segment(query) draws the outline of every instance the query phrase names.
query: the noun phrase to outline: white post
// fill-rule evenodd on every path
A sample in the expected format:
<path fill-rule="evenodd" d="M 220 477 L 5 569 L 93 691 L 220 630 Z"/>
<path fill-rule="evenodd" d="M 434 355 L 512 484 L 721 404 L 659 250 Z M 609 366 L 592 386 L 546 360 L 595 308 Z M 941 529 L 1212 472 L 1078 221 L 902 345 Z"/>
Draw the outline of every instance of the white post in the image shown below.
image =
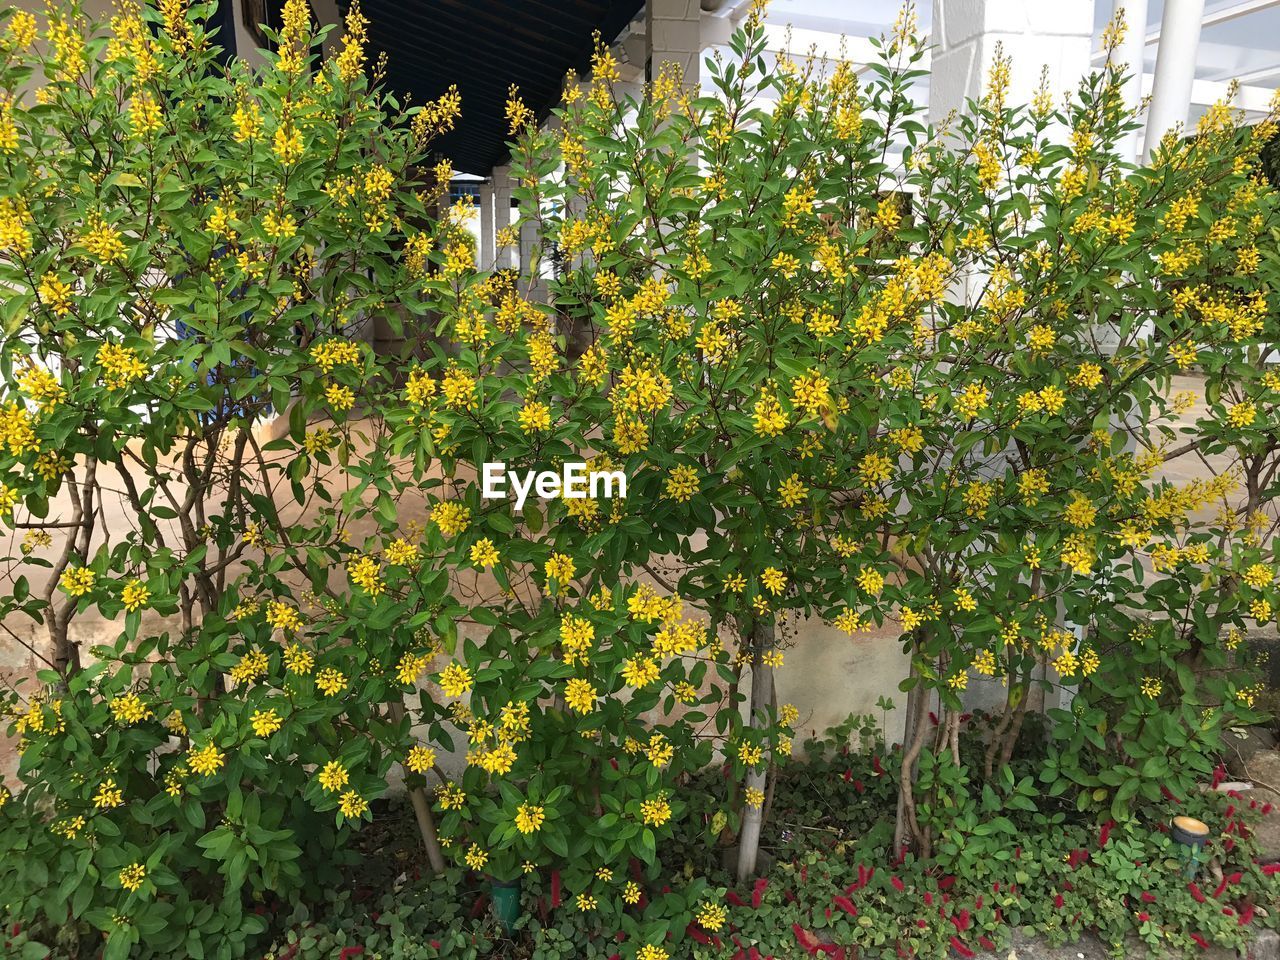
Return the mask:
<path fill-rule="evenodd" d="M 1126 65 L 1127 78 L 1124 84 L 1122 94 L 1124 104 L 1127 110 L 1136 111 L 1142 102 L 1147 26 L 1148 0 L 1113 0 L 1113 17 L 1123 12 L 1127 28 L 1124 39 L 1116 54 L 1120 63 Z M 1124 136 L 1117 146 L 1122 159 L 1126 161 L 1138 161 L 1142 150 L 1142 129 L 1138 128 Z"/>
<path fill-rule="evenodd" d="M 512 190 L 511 168 L 508 164 L 493 168 L 492 177 L 494 196 L 494 233 L 496 245 L 497 234 L 511 224 L 511 212 Z M 494 269 L 501 269 L 513 266 L 511 247 L 496 249 Z"/>
<path fill-rule="evenodd" d="M 1008 100 L 1011 106 L 1029 103 L 1039 84 L 1043 67 L 1048 67 L 1049 81 L 1055 97 L 1074 87 L 1091 69 L 1094 0 L 1059 0 L 1035 2 L 1010 2 L 1006 0 L 934 0 L 932 27 L 933 50 L 929 94 L 929 121 L 939 123 L 952 111 L 963 112 L 966 100 L 982 97 L 998 43 L 1011 61 Z"/>
<path fill-rule="evenodd" d="M 479 268 L 484 269 L 493 269 L 495 258 L 495 233 L 496 227 L 494 211 L 495 190 L 492 181 L 479 185 L 479 209 L 480 259 Z"/>
<path fill-rule="evenodd" d="M 677 63 L 682 68 L 684 81 L 696 87 L 699 77 L 702 45 L 701 38 L 701 25 L 702 13 L 700 0 L 646 0 L 646 34 L 649 45 L 649 74 L 651 79 L 657 76 L 664 61 Z"/>
<path fill-rule="evenodd" d="M 1165 0 L 1144 147 L 1144 154 L 1149 158 L 1167 132 L 1187 122 L 1193 84 L 1195 79 L 1195 64 L 1204 11 L 1204 0 Z"/>

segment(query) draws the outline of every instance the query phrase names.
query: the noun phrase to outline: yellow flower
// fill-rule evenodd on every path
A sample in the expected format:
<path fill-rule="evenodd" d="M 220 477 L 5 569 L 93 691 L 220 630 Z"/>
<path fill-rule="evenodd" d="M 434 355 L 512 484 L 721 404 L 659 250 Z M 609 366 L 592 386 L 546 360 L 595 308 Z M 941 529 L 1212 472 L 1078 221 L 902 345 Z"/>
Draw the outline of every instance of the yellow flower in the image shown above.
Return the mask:
<path fill-rule="evenodd" d="M 122 593 L 122 599 L 126 609 L 131 612 L 147 605 L 150 597 L 149 588 L 139 580 L 135 579 L 127 583 Z"/>
<path fill-rule="evenodd" d="M 335 696 L 346 688 L 346 676 L 336 669 L 331 667 L 327 667 L 318 672 L 316 679 L 316 686 L 327 696 Z"/>
<path fill-rule="evenodd" d="M 576 569 L 574 562 L 568 555 L 560 553 L 555 553 L 544 563 L 544 571 L 548 580 L 554 580 L 562 586 L 573 579 Z"/>
<path fill-rule="evenodd" d="M 531 402 L 524 405 L 519 412 L 518 418 L 521 429 L 526 433 L 549 429 L 551 425 L 550 411 L 548 405 L 538 402 Z"/>
<path fill-rule="evenodd" d="M 419 548 L 403 538 L 396 538 L 391 544 L 387 546 L 384 552 L 387 562 L 397 566 L 414 566 L 420 558 Z"/>
<path fill-rule="evenodd" d="M 1253 564 L 1243 573 L 1243 581 L 1252 588 L 1260 590 L 1269 587 L 1274 581 L 1274 576 L 1270 568 L 1262 564 Z"/>
<path fill-rule="evenodd" d="M 376 597 L 385 592 L 385 586 L 381 578 L 381 573 L 379 565 L 373 558 L 363 555 L 349 561 L 347 565 L 347 571 L 351 581 L 371 596 Z"/>
<path fill-rule="evenodd" d="M 318 779 L 323 789 L 328 792 L 338 792 L 349 783 L 348 773 L 344 766 L 338 761 L 329 761 L 321 770 L 318 775 Z"/>
<path fill-rule="evenodd" d="M 268 736 L 281 728 L 282 720 L 274 709 L 263 711 L 255 711 L 251 718 L 251 724 L 256 735 L 260 737 Z"/>
<path fill-rule="evenodd" d="M 765 588 L 775 596 L 781 594 L 785 589 L 787 582 L 787 578 L 781 571 L 771 566 L 766 568 L 761 575 L 761 581 Z"/>
<path fill-rule="evenodd" d="M 416 745 L 410 749 L 404 765 L 410 770 L 416 773 L 425 773 L 434 767 L 437 759 L 435 751 L 428 747 Z"/>
<path fill-rule="evenodd" d="M 130 692 L 113 698 L 110 703 L 110 709 L 116 722 L 126 725 L 132 725 L 152 716 L 151 712 L 136 693 Z"/>
<path fill-rule="evenodd" d="M 238 683 L 245 684 L 260 678 L 267 673 L 269 666 L 269 660 L 264 652 L 257 650 L 252 650 L 242 656 L 238 662 L 230 671 L 230 676 Z"/>
<path fill-rule="evenodd" d="M 596 898 L 584 893 L 578 895 L 576 899 L 577 908 L 581 911 L 590 911 L 597 908 L 598 902 Z"/>
<path fill-rule="evenodd" d="M 705 929 L 712 932 L 718 931 L 728 921 L 727 912 L 722 905 L 712 903 L 703 903 L 696 917 L 699 924 Z"/>
<path fill-rule="evenodd" d="M 198 774 L 205 776 L 213 774 L 225 764 L 225 756 L 212 742 L 201 748 L 191 747 L 188 763 L 191 770 Z"/>
<path fill-rule="evenodd" d="M 624 886 L 622 896 L 625 903 L 634 905 L 639 902 L 641 894 L 641 890 L 638 884 L 633 881 L 628 881 Z"/>
<path fill-rule="evenodd" d="M 475 870 L 480 870 L 487 864 L 489 857 L 488 853 L 486 852 L 476 844 L 472 842 L 464 858 L 467 865 Z"/>
<path fill-rule="evenodd" d="M 594 708 L 597 695 L 596 689 L 584 679 L 574 678 L 567 682 L 565 692 L 565 702 L 572 709 L 581 714 L 586 714 Z"/>
<path fill-rule="evenodd" d="M 94 806 L 99 809 L 108 809 L 120 806 L 123 802 L 123 791 L 117 787 L 113 779 L 107 779 L 100 786 L 94 797 Z"/>
<path fill-rule="evenodd" d="M 527 804 L 521 804 L 518 808 L 514 824 L 521 833 L 527 835 L 539 830 L 544 822 L 545 814 L 542 806 Z"/>
<path fill-rule="evenodd" d="M 880 573 L 872 568 L 866 567 L 862 567 L 857 577 L 857 581 L 862 590 L 870 595 L 875 596 L 879 594 L 883 588 L 884 584 L 884 578 Z"/>
<path fill-rule="evenodd" d="M 692 467 L 685 465 L 678 465 L 670 470 L 669 475 L 665 482 L 666 495 L 679 502 L 687 502 L 698 492 L 699 484 L 697 473 Z"/>
<path fill-rule="evenodd" d="M 471 690 L 473 681 L 469 670 L 463 665 L 456 663 L 450 663 L 441 673 L 439 677 L 439 684 L 446 695 L 452 697 L 459 697 Z"/>
<path fill-rule="evenodd" d="M 483 569 L 496 565 L 500 559 L 499 553 L 490 538 L 482 538 L 473 545 L 470 551 L 470 559 L 473 564 Z"/>
<path fill-rule="evenodd" d="M 328 385 L 324 394 L 329 405 L 337 412 L 343 412 L 352 408 L 355 400 L 354 392 L 348 387 L 336 383 Z"/>
<path fill-rule="evenodd" d="M 637 952 L 637 960 L 670 960 L 669 955 L 665 950 L 657 946 L 646 944 Z"/>
<path fill-rule="evenodd" d="M 1143 695 L 1149 698 L 1153 699 L 1159 696 L 1163 689 L 1163 683 L 1159 678 L 1143 677 L 1139 685 L 1140 690 Z"/>
<path fill-rule="evenodd" d="M 286 121 L 277 126 L 273 139 L 273 150 L 282 163 L 286 165 L 292 164 L 301 158 L 305 150 L 303 138 L 299 130 L 290 122 Z"/>
<path fill-rule="evenodd" d="M 798 474 L 793 474 L 783 481 L 779 487 L 779 497 L 781 504 L 784 508 L 790 508 L 802 502 L 809 493 L 809 489 L 801 481 Z"/>
<path fill-rule="evenodd" d="M 1254 403 L 1245 401 L 1233 405 L 1228 411 L 1227 420 L 1232 427 L 1241 428 L 1252 425 L 1256 418 L 1256 407 Z"/>
<path fill-rule="evenodd" d="M 657 663 L 654 659 L 645 657 L 627 658 L 623 663 L 622 674 L 624 681 L 630 686 L 640 689 L 657 680 L 660 672 Z"/>
<path fill-rule="evenodd" d="M 779 436 L 787 426 L 787 419 L 778 400 L 771 390 L 766 387 L 761 393 L 754 406 L 753 411 L 754 430 L 759 435 L 769 437 Z"/>
<path fill-rule="evenodd" d="M 76 568 L 70 567 L 63 572 L 60 581 L 60 585 L 65 592 L 74 597 L 84 596 L 92 590 L 96 577 L 95 572 L 85 567 Z"/>
<path fill-rule="evenodd" d="M 340 812 L 345 816 L 352 819 L 362 817 L 368 810 L 368 804 L 356 791 L 347 791 L 341 795 L 339 806 Z"/>
<path fill-rule="evenodd" d="M 140 889 L 146 874 L 145 868 L 142 864 L 135 862 L 124 868 L 119 872 L 119 880 L 121 887 L 131 892 L 135 892 Z"/>
<path fill-rule="evenodd" d="M 271 626 L 286 631 L 297 631 L 301 626 L 301 620 L 296 609 L 281 601 L 271 601 L 266 612 L 266 619 Z"/>
<path fill-rule="evenodd" d="M 418 677 L 425 668 L 430 658 L 425 655 L 417 655 L 406 652 L 401 658 L 397 666 L 396 675 L 398 681 L 403 684 L 410 684 L 415 683 Z"/>
<path fill-rule="evenodd" d="M 288 672 L 300 675 L 308 675 L 314 667 L 314 656 L 295 642 L 286 647 L 283 657 L 284 664 Z"/>
<path fill-rule="evenodd" d="M 30 362 L 18 376 L 19 387 L 29 397 L 38 403 L 42 412 L 46 412 L 55 408 L 58 403 L 65 400 L 66 392 L 57 377 L 49 371 Z M 49 303 L 56 294 L 54 291 L 46 291 L 42 283 L 41 296 Z M 66 310 L 58 311 L 54 310 L 65 314 Z"/>
<path fill-rule="evenodd" d="M 434 506 L 431 512 L 431 519 L 439 528 L 444 535 L 451 537 L 456 536 L 465 531 L 469 524 L 471 515 L 468 507 L 456 501 L 449 500 L 440 502 Z"/>
<path fill-rule="evenodd" d="M 650 826 L 662 826 L 671 819 L 671 808 L 665 794 L 661 793 L 641 803 L 641 816 L 644 824 Z"/>

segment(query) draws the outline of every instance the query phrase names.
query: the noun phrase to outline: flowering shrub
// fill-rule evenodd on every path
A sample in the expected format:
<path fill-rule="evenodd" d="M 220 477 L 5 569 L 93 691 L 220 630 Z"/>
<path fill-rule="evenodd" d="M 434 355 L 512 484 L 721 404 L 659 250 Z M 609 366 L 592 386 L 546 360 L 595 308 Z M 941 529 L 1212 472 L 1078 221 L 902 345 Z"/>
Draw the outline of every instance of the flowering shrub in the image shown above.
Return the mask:
<path fill-rule="evenodd" d="M 1242 131 L 1225 105 L 1137 172 L 1108 153 L 1126 124 L 1113 63 L 1058 109 L 1045 90 L 1028 109 L 1006 104 L 1007 64 L 998 61 L 985 99 L 947 131 L 928 131 L 907 95 L 924 49 L 904 16 L 864 85 L 849 65 L 767 64 L 758 10 L 709 69 L 717 97 L 697 97 L 665 66 L 637 102 L 620 94 L 617 65 L 602 47 L 586 87 L 570 77 L 556 132 L 538 130 L 515 90 L 508 105 L 523 227 L 537 239 L 521 272 L 476 263 L 466 205 L 441 206 L 451 170 L 422 166 L 432 137 L 454 123 L 457 93 L 406 111 L 365 77 L 364 20 L 353 5 L 337 55 L 317 62 L 304 2 L 290 0 L 269 70 L 219 65 L 202 6 L 168 1 L 124 10 L 106 29 L 55 6 L 43 31 L 28 13 L 7 15 L 1 58 L 0 282 L 5 284 L 0 512 L 23 540 L 9 553 L 5 620 L 38 630 L 48 669 L 13 701 L 23 786 L 0 815 L 9 914 L 107 935 L 108 957 L 140 949 L 240 955 L 266 924 L 250 903 L 295 896 L 305 876 L 322 880 L 398 763 L 404 770 L 427 855 L 506 880 L 555 867 L 566 903 L 628 926 L 635 956 L 664 960 L 671 917 L 629 912 L 642 896 L 630 862 L 650 864 L 688 812 L 690 775 L 718 764 L 725 787 L 708 826 L 741 837 L 740 873 L 752 872 L 771 766 L 790 755 L 796 708 L 777 702 L 771 679 L 798 618 L 820 616 L 851 633 L 896 622 L 912 660 L 897 839 L 929 855 L 959 766 L 962 693 L 972 674 L 1001 677 L 1008 705 L 968 777 L 1004 770 L 1039 687 L 1075 690 L 1042 780 L 1050 792 L 1122 818 L 1135 797 L 1181 794 L 1208 768 L 1222 727 L 1252 719 L 1252 687 L 1229 663 L 1235 628 L 1272 619 L 1277 376 L 1265 363 L 1276 334 L 1261 255 L 1274 206 L 1252 167 L 1274 124 Z M 492 459 L 522 471 L 580 460 L 627 475 L 627 498 L 482 499 L 477 468 Z M 1195 365 L 1205 373 L 1207 412 L 1193 421 L 1171 378 Z M 1214 456 L 1228 467 L 1184 485 L 1161 473 L 1169 458 Z M 91 614 L 121 623 L 118 640 L 83 651 L 74 627 Z M 465 770 L 450 781 L 438 761 L 465 750 Z"/>

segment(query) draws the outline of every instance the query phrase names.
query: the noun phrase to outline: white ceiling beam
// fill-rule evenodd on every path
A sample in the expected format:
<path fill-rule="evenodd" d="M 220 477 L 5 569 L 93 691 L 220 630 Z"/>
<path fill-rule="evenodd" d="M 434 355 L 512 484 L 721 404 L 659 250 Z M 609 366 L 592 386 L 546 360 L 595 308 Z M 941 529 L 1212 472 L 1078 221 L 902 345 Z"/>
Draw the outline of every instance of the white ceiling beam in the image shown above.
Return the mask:
<path fill-rule="evenodd" d="M 869 38 L 862 36 L 850 36 L 812 29 L 790 28 L 768 24 L 765 28 L 767 51 L 775 54 L 784 53 L 793 58 L 802 58 L 812 54 L 820 59 L 835 61 L 843 60 L 860 66 L 880 61 L 883 49 L 874 46 Z M 926 51 L 923 58 L 912 66 L 916 69 L 928 69 L 931 55 Z"/>
<path fill-rule="evenodd" d="M 1271 99 L 1275 93 L 1273 88 L 1241 84 L 1232 105 L 1251 113 L 1269 113 Z M 1195 79 L 1192 84 L 1190 103 L 1195 106 L 1208 106 L 1218 102 L 1226 97 L 1230 86 L 1229 82 Z M 1154 75 L 1146 72 L 1143 77 L 1143 90 L 1149 94 L 1153 86 Z"/>
<path fill-rule="evenodd" d="M 1209 79 L 1226 81 L 1232 79 L 1236 79 L 1242 84 L 1252 84 L 1275 77 L 1280 76 L 1280 62 L 1269 66 L 1242 73 L 1232 71 L 1221 74 Z"/>
<path fill-rule="evenodd" d="M 1280 0 L 1231 0 L 1233 1 L 1204 12 L 1201 23 L 1202 29 L 1225 23 L 1279 5 Z M 1151 45 L 1159 43 L 1161 30 L 1158 26 L 1146 32 L 1145 45 Z M 1105 51 L 1099 50 L 1093 53 L 1094 62 L 1105 59 Z"/>

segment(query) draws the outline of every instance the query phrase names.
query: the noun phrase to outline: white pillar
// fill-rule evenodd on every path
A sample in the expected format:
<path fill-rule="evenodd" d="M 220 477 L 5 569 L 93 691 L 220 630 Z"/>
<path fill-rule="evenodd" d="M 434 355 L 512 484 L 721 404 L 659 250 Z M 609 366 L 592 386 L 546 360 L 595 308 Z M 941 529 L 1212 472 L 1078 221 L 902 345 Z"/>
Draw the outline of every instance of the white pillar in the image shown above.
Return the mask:
<path fill-rule="evenodd" d="M 496 248 L 497 233 L 511 224 L 512 182 L 510 165 L 494 167 L 491 175 L 493 185 L 494 201 L 495 270 L 514 266 L 511 246 L 500 249 Z"/>
<path fill-rule="evenodd" d="M 1113 19 L 1123 11 L 1127 28 L 1124 39 L 1116 53 L 1117 62 L 1124 65 L 1128 75 L 1122 90 L 1123 103 L 1128 111 L 1136 111 L 1142 102 L 1147 26 L 1148 0 L 1113 0 Z M 1117 145 L 1121 158 L 1126 161 L 1138 161 L 1143 148 L 1142 139 L 1143 130 L 1139 128 L 1125 135 Z"/>
<path fill-rule="evenodd" d="M 480 259 L 479 268 L 484 269 L 492 269 L 495 261 L 495 236 L 496 224 L 494 212 L 495 189 L 490 180 L 479 185 L 479 210 Z"/>
<path fill-rule="evenodd" d="M 953 110 L 962 111 L 967 99 L 981 99 L 998 44 L 1003 44 L 1004 54 L 1011 59 L 1009 105 L 1016 106 L 1029 103 L 1039 85 L 1042 69 L 1047 66 L 1050 86 L 1056 98 L 1072 89 L 1091 69 L 1094 0 L 934 0 L 932 24 L 933 49 L 929 97 L 929 120 L 938 123 Z"/>
<path fill-rule="evenodd" d="M 1204 0 L 1165 0 L 1143 153 L 1149 157 L 1167 132 L 1187 122 L 1195 71 L 1196 58 L 1204 11 Z"/>
<path fill-rule="evenodd" d="M 701 0 L 646 0 L 646 33 L 649 45 L 649 79 L 657 77 L 663 62 L 668 61 L 678 64 L 682 68 L 684 81 L 696 87 L 699 79 L 702 46 L 701 37 Z"/>

